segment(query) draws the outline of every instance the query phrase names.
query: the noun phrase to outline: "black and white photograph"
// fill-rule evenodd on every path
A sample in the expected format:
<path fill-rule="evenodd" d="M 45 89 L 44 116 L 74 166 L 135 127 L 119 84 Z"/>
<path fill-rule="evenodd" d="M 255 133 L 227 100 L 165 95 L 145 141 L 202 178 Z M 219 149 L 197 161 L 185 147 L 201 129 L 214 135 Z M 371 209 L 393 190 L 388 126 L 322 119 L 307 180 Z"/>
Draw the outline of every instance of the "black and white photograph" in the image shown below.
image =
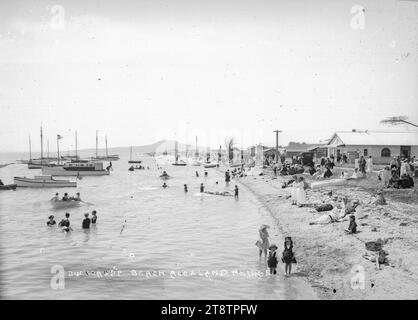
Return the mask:
<path fill-rule="evenodd" d="M 255 315 L 262 312 L 263 300 L 418 300 L 418 0 L 0 0 L 0 300 L 159 300 L 164 304 L 153 313 L 158 316 L 191 318 L 200 315 Z M 207 301 L 203 309 L 189 303 Z M 180 303 L 188 300 L 190 308 Z"/>

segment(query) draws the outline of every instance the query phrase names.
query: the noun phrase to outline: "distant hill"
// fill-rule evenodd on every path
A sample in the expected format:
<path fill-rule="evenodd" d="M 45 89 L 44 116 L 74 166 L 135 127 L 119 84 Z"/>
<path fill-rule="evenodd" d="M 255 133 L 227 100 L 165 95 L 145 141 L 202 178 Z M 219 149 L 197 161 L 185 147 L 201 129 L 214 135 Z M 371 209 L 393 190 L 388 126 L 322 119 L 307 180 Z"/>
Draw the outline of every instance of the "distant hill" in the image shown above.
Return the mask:
<path fill-rule="evenodd" d="M 160 153 L 166 152 L 169 153 L 174 153 L 175 149 L 175 140 L 161 140 L 154 143 L 148 145 L 136 146 L 132 146 L 133 150 L 133 154 L 137 154 Z M 125 147 L 118 147 L 108 148 L 108 154 L 123 154 L 129 152 L 130 146 Z M 178 142 L 178 151 L 183 152 L 188 149 L 190 152 L 194 152 L 196 147 Z M 85 149 L 79 151 L 82 153 L 90 153 L 92 156 L 95 152 L 95 149 Z M 207 147 L 198 146 L 199 153 L 206 152 Z M 98 150 L 100 155 L 104 155 L 105 149 L 101 148 Z"/>

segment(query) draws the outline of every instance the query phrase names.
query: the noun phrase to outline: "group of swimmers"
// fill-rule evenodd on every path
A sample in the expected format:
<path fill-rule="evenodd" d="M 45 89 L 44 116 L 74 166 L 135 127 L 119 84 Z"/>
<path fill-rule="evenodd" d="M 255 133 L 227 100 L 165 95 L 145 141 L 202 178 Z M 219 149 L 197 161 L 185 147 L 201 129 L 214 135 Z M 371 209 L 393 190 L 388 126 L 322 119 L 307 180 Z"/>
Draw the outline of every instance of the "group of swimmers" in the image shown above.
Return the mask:
<path fill-rule="evenodd" d="M 199 191 L 200 189 L 200 193 L 204 193 L 218 195 L 222 195 L 227 196 L 231 195 L 232 196 L 228 191 L 220 192 L 215 192 L 205 191 L 205 188 L 203 183 L 201 183 L 200 186 Z M 239 189 L 237 185 L 235 185 L 234 190 L 234 195 L 235 199 L 238 199 L 239 195 Z M 188 193 L 188 188 L 187 184 L 184 184 L 184 192 L 187 193 Z M 163 188 L 167 188 L 168 186 L 165 181 L 162 186 Z M 218 182 L 215 183 L 218 184 Z"/>
<path fill-rule="evenodd" d="M 54 197 L 50 199 L 52 200 L 50 201 L 72 201 L 70 200 L 78 201 L 82 201 L 80 197 L 80 193 L 78 191 L 75 196 L 68 196 L 68 193 L 64 193 L 64 195 L 61 200 L 59 197 L 59 193 L 56 193 Z"/>
<path fill-rule="evenodd" d="M 93 217 L 89 218 L 89 213 L 85 213 L 84 216 L 85 217 L 82 222 L 82 229 L 89 229 L 91 224 L 92 225 L 96 225 L 97 221 L 97 214 L 96 210 L 92 210 L 92 216 Z M 59 222 L 58 226 L 65 232 L 73 231 L 72 230 L 71 226 L 70 228 L 70 223 L 69 216 L 70 218 L 70 213 L 66 212 L 65 217 Z M 54 215 L 50 215 L 47 222 L 47 226 L 51 227 L 56 225 L 56 221 L 54 219 Z"/>

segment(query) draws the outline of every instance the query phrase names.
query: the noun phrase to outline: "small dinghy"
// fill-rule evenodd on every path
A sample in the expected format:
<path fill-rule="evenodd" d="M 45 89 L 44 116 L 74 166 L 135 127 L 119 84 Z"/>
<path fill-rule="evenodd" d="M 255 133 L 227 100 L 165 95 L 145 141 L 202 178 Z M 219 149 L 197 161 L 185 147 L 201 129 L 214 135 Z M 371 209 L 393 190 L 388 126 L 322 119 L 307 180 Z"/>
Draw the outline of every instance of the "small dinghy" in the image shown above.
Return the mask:
<path fill-rule="evenodd" d="M 65 200 L 67 201 L 61 200 L 50 200 L 51 204 L 54 209 L 59 209 L 76 207 L 80 205 L 81 203 L 81 201 L 77 200 Z"/>
<path fill-rule="evenodd" d="M 212 163 L 206 163 L 205 165 L 204 163 L 204 168 L 214 168 L 218 167 L 218 164 Z"/>

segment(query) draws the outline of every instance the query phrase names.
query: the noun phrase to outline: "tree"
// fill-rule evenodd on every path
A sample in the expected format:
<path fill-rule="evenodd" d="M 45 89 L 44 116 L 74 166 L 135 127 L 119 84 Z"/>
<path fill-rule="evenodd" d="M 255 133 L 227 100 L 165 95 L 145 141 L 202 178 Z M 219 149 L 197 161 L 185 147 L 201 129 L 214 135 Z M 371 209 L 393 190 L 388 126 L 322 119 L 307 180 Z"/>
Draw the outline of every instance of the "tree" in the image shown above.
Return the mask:
<path fill-rule="evenodd" d="M 385 119 L 380 121 L 380 123 L 385 124 L 392 125 L 396 125 L 407 124 L 411 125 L 415 127 L 418 127 L 418 125 L 410 122 L 408 121 L 408 117 L 404 116 L 392 116 L 394 117 L 389 117 Z"/>

